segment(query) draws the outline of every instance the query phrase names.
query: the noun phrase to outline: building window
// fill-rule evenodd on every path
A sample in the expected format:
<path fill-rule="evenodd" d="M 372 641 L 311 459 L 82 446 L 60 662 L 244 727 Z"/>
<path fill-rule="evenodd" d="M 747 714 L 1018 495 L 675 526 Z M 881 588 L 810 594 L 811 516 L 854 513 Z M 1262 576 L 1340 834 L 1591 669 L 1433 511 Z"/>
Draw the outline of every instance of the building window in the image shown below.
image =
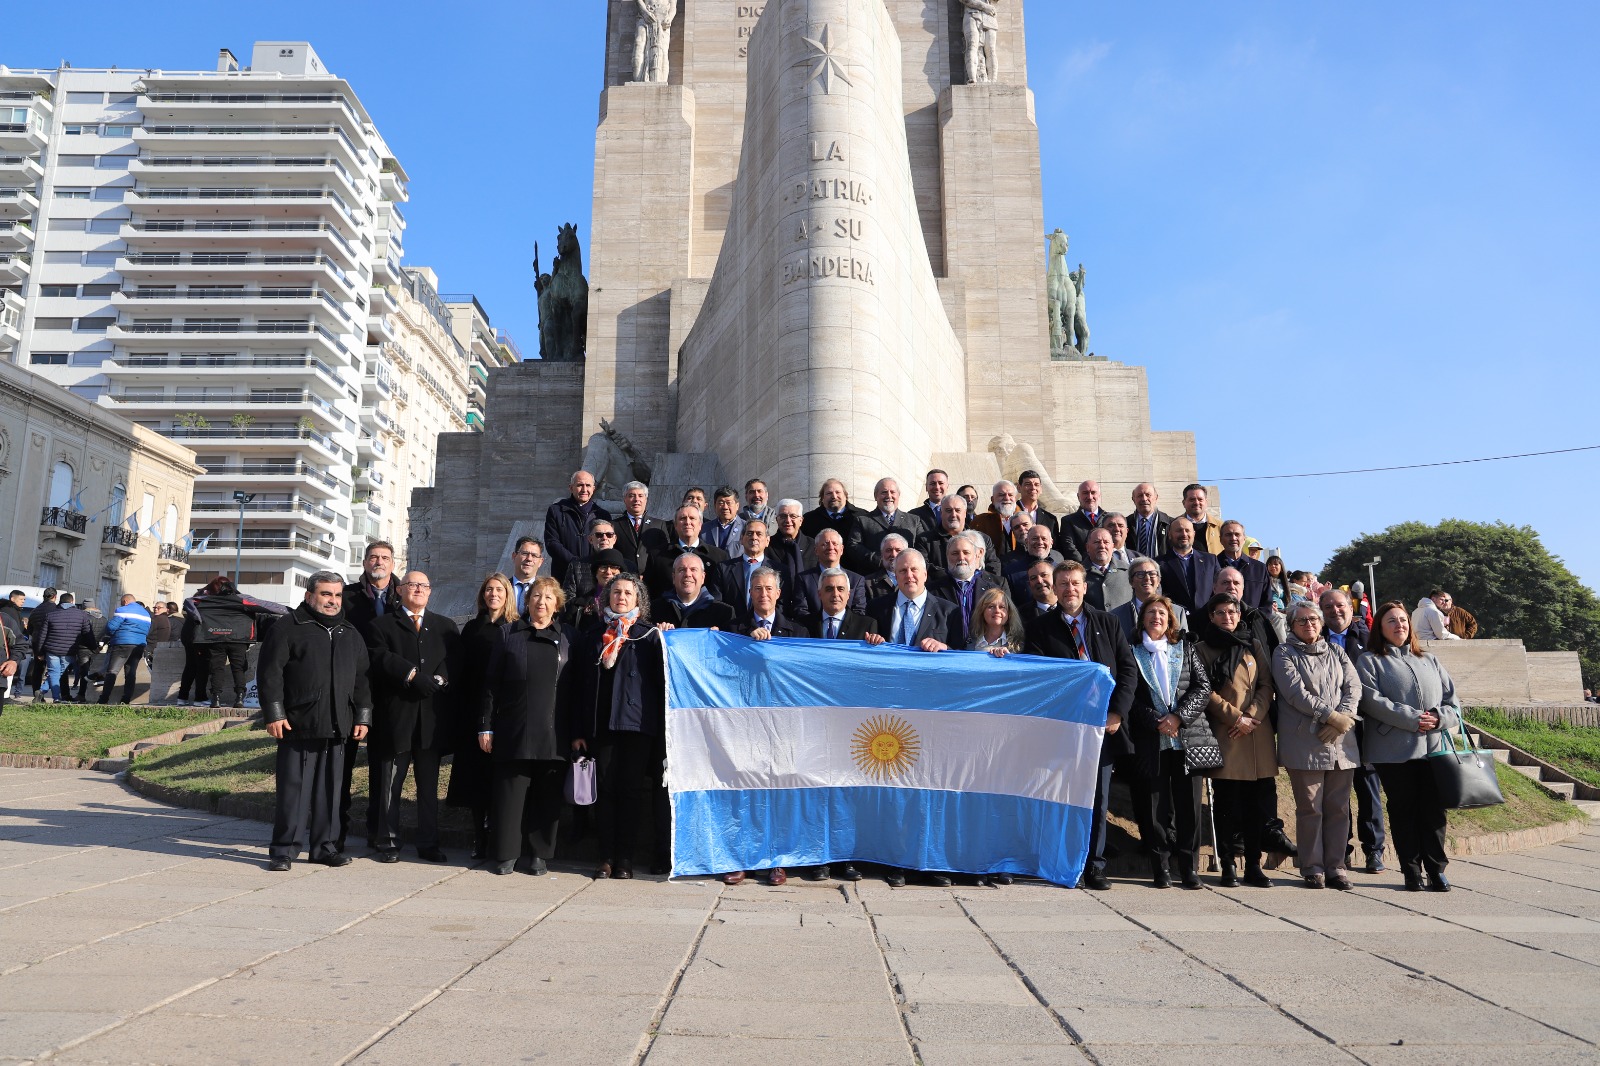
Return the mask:
<path fill-rule="evenodd" d="M 57 187 L 54 192 L 56 198 L 74 200 L 90 200 L 92 191 L 87 187 Z"/>
<path fill-rule="evenodd" d="M 92 155 L 61 154 L 57 158 L 58 165 L 68 167 L 94 167 L 96 157 Z"/>
<path fill-rule="evenodd" d="M 30 357 L 30 363 L 34 365 L 67 365 L 68 359 L 67 352 L 31 352 Z"/>
<path fill-rule="evenodd" d="M 125 253 L 115 250 L 108 251 L 94 251 L 83 253 L 82 258 L 83 265 L 90 266 L 113 266 L 118 258 Z"/>
<path fill-rule="evenodd" d="M 95 350 L 91 349 L 72 353 L 69 365 L 81 367 L 97 367 L 102 365 L 104 361 L 113 354 L 107 350 Z M 99 391 L 94 394 L 98 397 Z"/>
<path fill-rule="evenodd" d="M 120 94 L 110 94 L 109 103 L 114 106 L 125 106 L 132 107 L 137 105 L 137 94 L 122 93 Z"/>
<path fill-rule="evenodd" d="M 117 218 L 98 218 L 88 220 L 85 227 L 87 232 L 94 233 L 117 233 L 128 220 Z"/>
<path fill-rule="evenodd" d="M 78 293 L 78 287 L 74 285 L 47 284 L 41 286 L 40 293 L 41 297 L 74 298 Z"/>
<path fill-rule="evenodd" d="M 99 157 L 96 165 L 98 169 L 107 170 L 127 170 L 133 157 L 125 155 L 107 155 Z"/>
<path fill-rule="evenodd" d="M 77 124 L 68 124 L 63 127 L 63 134 L 66 136 L 77 136 L 87 134 L 93 134 L 97 132 L 98 127 L 94 125 L 90 125 L 86 126 Z"/>
<path fill-rule="evenodd" d="M 116 321 L 115 316 L 101 316 L 99 317 L 82 317 L 77 320 L 77 329 L 81 332 L 106 332 Z"/>
<path fill-rule="evenodd" d="M 103 129 L 103 135 L 109 137 L 130 137 L 134 127 L 130 125 L 106 125 Z"/>
<path fill-rule="evenodd" d="M 67 102 L 73 104 L 100 104 L 104 102 L 105 94 L 101 92 L 69 91 L 67 95 Z"/>
<path fill-rule="evenodd" d="M 112 488 L 108 510 L 107 525 L 116 526 L 123 523 L 125 516 L 127 494 L 125 485 L 118 481 Z"/>
<path fill-rule="evenodd" d="M 70 503 L 72 495 L 73 471 L 71 465 L 64 461 L 58 461 L 53 468 L 49 498 L 49 507 L 65 507 Z"/>
<path fill-rule="evenodd" d="M 38 567 L 38 581 L 41 586 L 48 588 L 58 588 L 63 582 L 63 566 L 56 564 L 40 563 Z"/>
<path fill-rule="evenodd" d="M 34 324 L 35 328 L 49 330 L 71 330 L 73 321 L 71 318 L 41 317 L 35 319 Z"/>
<path fill-rule="evenodd" d="M 81 287 L 81 296 L 86 297 L 109 297 L 118 291 L 119 287 L 115 284 L 87 284 Z"/>
<path fill-rule="evenodd" d="M 93 199 L 100 201 L 122 202 L 127 191 L 124 187 L 112 186 L 106 186 L 93 189 Z"/>
<path fill-rule="evenodd" d="M 177 530 L 179 518 L 178 509 L 175 504 L 169 504 L 163 517 L 162 540 L 166 544 L 176 543 L 178 538 Z"/>

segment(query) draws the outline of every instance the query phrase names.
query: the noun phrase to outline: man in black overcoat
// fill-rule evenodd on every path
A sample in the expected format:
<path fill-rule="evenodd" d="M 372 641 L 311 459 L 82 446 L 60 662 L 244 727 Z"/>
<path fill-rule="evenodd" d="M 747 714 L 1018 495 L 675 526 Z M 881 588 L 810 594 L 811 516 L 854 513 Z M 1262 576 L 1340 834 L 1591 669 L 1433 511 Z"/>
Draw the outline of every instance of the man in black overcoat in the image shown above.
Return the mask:
<path fill-rule="evenodd" d="M 370 643 L 372 623 L 377 619 L 401 609 L 394 571 L 394 553 L 392 545 L 384 540 L 367 543 L 364 551 L 362 575 L 356 581 L 345 583 L 343 591 L 343 615 L 358 631 L 366 642 Z M 359 753 L 359 740 L 347 739 L 343 759 L 343 783 L 340 803 L 338 847 L 341 852 L 345 851 L 350 825 L 352 777 Z M 367 824 L 368 839 L 375 835 L 374 808 L 369 804 Z"/>
<path fill-rule="evenodd" d="M 346 739 L 363 740 L 373 717 L 367 673 L 369 665 L 365 642 L 342 612 L 343 578 L 330 570 L 312 574 L 303 603 L 273 625 L 263 640 L 258 663 L 258 691 L 267 732 L 277 741 L 275 817 L 268 869 L 287 871 L 309 829 L 309 860 L 335 868 L 351 862 L 339 846 L 338 813 Z"/>
<path fill-rule="evenodd" d="M 418 818 L 416 841 L 418 854 L 427 861 L 444 862 L 448 858 L 439 846 L 438 783 L 441 754 L 453 733 L 448 699 L 449 663 L 461 636 L 452 618 L 426 610 L 432 589 L 426 574 L 413 569 L 399 582 L 400 609 L 373 621 L 369 644 L 374 712 L 368 743 L 372 835 L 369 841 L 378 862 L 398 862 L 400 839 L 400 810 L 402 790 L 408 771 L 414 771 Z"/>

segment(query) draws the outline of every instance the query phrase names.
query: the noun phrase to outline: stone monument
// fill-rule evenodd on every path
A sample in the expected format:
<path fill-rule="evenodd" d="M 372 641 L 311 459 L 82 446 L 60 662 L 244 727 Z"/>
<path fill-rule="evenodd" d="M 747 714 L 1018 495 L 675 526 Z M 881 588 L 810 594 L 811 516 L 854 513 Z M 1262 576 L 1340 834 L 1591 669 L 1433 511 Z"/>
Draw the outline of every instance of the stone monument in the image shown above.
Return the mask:
<path fill-rule="evenodd" d="M 668 80 L 670 69 L 669 55 L 671 46 L 672 24 L 676 14 L 677 0 L 635 0 L 638 10 L 635 35 L 633 69 L 635 82 L 663 83 Z"/>
<path fill-rule="evenodd" d="M 823 477 L 839 476 L 858 500 L 886 473 L 916 487 L 930 465 L 946 468 L 953 483 L 990 484 L 1026 456 L 1068 507 L 1077 482 L 1095 477 L 1109 506 L 1121 505 L 1137 482 L 1152 480 L 1170 501 L 1196 476 L 1192 434 L 1151 430 L 1144 369 L 1088 356 L 1081 269 L 1052 293 L 1038 263 L 1043 214 L 1038 132 L 1027 77 L 1022 0 L 688 0 L 648 8 L 638 0 L 610 0 L 596 145 L 586 361 L 524 364 L 490 372 L 486 435 L 476 441 L 442 441 L 436 489 L 417 490 L 412 518 L 421 538 L 408 561 L 475 587 L 484 569 L 502 560 L 511 529 L 534 530 L 549 503 L 560 496 L 602 419 L 628 438 L 653 469 L 651 514 L 669 514 L 685 485 L 763 477 L 774 496 L 813 500 Z M 658 35 L 661 79 L 638 77 L 640 28 Z M 1072 317 L 1051 321 L 1070 293 Z"/>

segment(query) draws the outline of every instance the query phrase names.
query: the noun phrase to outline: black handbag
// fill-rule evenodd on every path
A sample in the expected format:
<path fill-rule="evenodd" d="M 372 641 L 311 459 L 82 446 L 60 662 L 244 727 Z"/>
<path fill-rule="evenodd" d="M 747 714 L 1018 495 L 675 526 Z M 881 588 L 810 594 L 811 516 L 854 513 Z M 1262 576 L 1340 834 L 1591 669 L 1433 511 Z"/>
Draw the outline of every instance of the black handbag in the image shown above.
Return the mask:
<path fill-rule="evenodd" d="M 1505 803 L 1498 781 L 1494 758 L 1490 751 L 1472 748 L 1466 733 L 1464 721 L 1460 721 L 1461 746 L 1457 748 L 1449 729 L 1441 730 L 1443 749 L 1429 752 L 1425 757 L 1431 768 L 1444 809 L 1473 809 Z"/>

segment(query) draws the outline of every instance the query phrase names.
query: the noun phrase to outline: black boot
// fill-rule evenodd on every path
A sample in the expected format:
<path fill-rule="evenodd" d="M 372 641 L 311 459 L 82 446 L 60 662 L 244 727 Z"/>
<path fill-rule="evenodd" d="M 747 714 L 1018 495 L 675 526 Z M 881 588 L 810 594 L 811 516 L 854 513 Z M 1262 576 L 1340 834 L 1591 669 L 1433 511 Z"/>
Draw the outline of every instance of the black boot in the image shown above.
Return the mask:
<path fill-rule="evenodd" d="M 1228 888 L 1238 887 L 1239 882 L 1237 874 L 1234 856 L 1227 854 L 1219 856 L 1219 862 L 1220 870 L 1218 883 L 1219 887 Z"/>
<path fill-rule="evenodd" d="M 1165 856 L 1152 856 L 1150 860 L 1152 883 L 1155 888 L 1160 889 L 1170 888 L 1172 883 Z"/>
<path fill-rule="evenodd" d="M 474 841 L 471 853 L 472 860 L 482 860 L 487 857 L 488 830 L 480 827 L 474 831 Z"/>
<path fill-rule="evenodd" d="M 1296 845 L 1287 837 L 1283 820 L 1275 819 L 1265 827 L 1264 840 L 1266 848 L 1271 851 L 1279 852 L 1289 857 L 1297 857 L 1298 853 Z"/>
<path fill-rule="evenodd" d="M 1180 886 L 1187 890 L 1198 890 L 1202 888 L 1202 884 L 1198 876 L 1195 863 L 1192 858 L 1180 857 L 1177 861 Z"/>
<path fill-rule="evenodd" d="M 1272 887 L 1272 882 L 1262 868 L 1260 853 L 1246 856 L 1243 883 L 1251 887 L 1268 888 Z"/>

